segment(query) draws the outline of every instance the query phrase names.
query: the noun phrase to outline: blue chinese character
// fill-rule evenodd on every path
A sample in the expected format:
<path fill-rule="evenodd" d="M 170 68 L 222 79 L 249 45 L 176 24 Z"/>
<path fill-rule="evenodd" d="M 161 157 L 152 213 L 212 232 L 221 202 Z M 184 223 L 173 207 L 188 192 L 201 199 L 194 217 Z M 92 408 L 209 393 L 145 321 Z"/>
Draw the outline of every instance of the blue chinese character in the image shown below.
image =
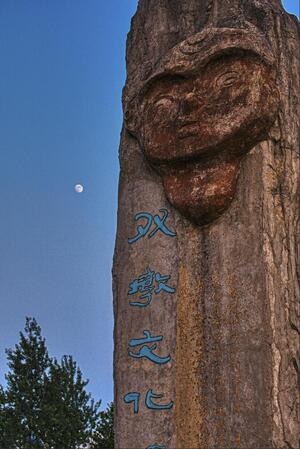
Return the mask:
<path fill-rule="evenodd" d="M 147 268 L 143 274 L 139 276 L 139 278 L 134 280 L 130 283 L 129 288 L 128 294 L 133 295 L 139 292 L 144 294 L 140 295 L 140 299 L 146 299 L 146 302 L 130 302 L 131 306 L 145 307 L 151 303 L 152 299 L 152 293 L 154 289 L 153 283 L 154 279 L 155 272 Z"/>
<path fill-rule="evenodd" d="M 162 292 L 173 294 L 177 290 L 165 283 L 172 277 L 169 275 L 162 275 L 158 272 L 156 273 L 148 267 L 145 272 L 136 279 L 131 282 L 129 286 L 128 295 L 133 295 L 137 293 L 142 293 L 139 298 L 139 299 L 143 301 L 138 301 L 130 302 L 130 306 L 141 307 L 145 307 L 149 305 L 152 301 L 153 293 L 158 294 Z M 156 284 L 156 289 L 154 286 L 154 280 Z"/>
<path fill-rule="evenodd" d="M 133 402 L 134 406 L 134 413 L 138 413 L 139 411 L 139 405 L 140 393 L 134 392 L 130 393 L 129 393 L 124 396 L 124 401 L 127 405 L 128 404 Z"/>
<path fill-rule="evenodd" d="M 134 358 L 146 358 L 151 361 L 155 363 L 160 365 L 168 363 L 171 359 L 170 354 L 166 357 L 161 357 L 151 352 L 157 349 L 157 345 L 155 342 L 161 341 L 163 340 L 163 336 L 152 337 L 149 330 L 144 330 L 145 338 L 138 339 L 134 339 L 130 340 L 129 345 L 131 347 L 142 346 L 137 353 L 129 351 L 129 355 Z M 146 345 L 154 342 L 151 346 Z"/>
<path fill-rule="evenodd" d="M 153 216 L 152 214 L 145 212 L 140 212 L 135 215 L 134 220 L 137 221 L 141 219 L 145 219 L 146 223 L 144 226 L 140 225 L 137 226 L 137 234 L 133 237 L 128 239 L 128 243 L 130 244 L 134 243 L 144 236 L 149 232 L 151 227 L 154 222 L 155 228 L 149 233 L 148 238 L 152 237 L 159 231 L 166 235 L 171 237 L 175 237 L 176 233 L 168 228 L 165 222 L 169 214 L 168 210 L 163 208 L 159 210 L 164 215 L 161 217 L 157 214 Z"/>
<path fill-rule="evenodd" d="M 155 293 L 158 294 L 162 291 L 164 291 L 168 293 L 174 293 L 176 289 L 169 286 L 165 283 L 172 277 L 169 275 L 162 276 L 158 271 L 155 275 L 155 279 L 158 284 L 158 286 L 155 290 Z"/>
<path fill-rule="evenodd" d="M 162 394 L 158 394 L 154 393 L 151 389 L 147 391 L 145 403 L 147 407 L 148 408 L 154 410 L 167 410 L 172 408 L 174 404 L 172 400 L 169 404 L 156 404 L 151 400 L 154 399 L 159 399 L 163 397 L 163 395 Z"/>

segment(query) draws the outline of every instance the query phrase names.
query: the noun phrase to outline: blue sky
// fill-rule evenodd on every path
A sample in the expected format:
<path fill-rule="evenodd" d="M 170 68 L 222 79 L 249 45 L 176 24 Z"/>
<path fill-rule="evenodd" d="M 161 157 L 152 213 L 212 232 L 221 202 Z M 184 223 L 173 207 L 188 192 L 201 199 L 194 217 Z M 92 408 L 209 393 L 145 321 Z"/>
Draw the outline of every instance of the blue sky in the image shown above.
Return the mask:
<path fill-rule="evenodd" d="M 12 347 L 19 340 L 18 332 L 24 328 L 25 316 L 35 316 L 41 326 L 51 354 L 58 357 L 64 354 L 72 354 L 82 370 L 85 377 L 90 379 L 89 389 L 95 399 L 102 398 L 104 407 L 113 397 L 112 374 L 112 331 L 113 327 L 111 281 L 111 269 L 115 235 L 118 174 L 118 148 L 122 117 L 121 108 L 121 90 L 125 80 L 125 40 L 138 0 L 0 0 L 0 53 L 1 61 L 0 84 L 0 163 L 1 197 L 0 244 L 1 252 L 0 275 L 0 383 L 4 383 L 6 368 L 5 348 Z M 286 9 L 298 14 L 298 1 L 285 1 Z M 75 183 L 82 183 L 85 189 L 82 195 L 74 192 Z"/>

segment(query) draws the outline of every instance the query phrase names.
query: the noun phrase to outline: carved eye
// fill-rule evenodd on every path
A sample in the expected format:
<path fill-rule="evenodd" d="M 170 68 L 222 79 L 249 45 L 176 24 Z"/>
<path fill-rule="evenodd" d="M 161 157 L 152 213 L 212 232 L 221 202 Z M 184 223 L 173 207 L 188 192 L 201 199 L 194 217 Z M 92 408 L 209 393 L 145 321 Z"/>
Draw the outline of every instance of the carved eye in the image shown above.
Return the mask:
<path fill-rule="evenodd" d="M 236 82 L 240 80 L 238 72 L 234 71 L 230 71 L 220 75 L 215 81 L 215 86 L 219 88 L 229 87 L 236 83 Z"/>
<path fill-rule="evenodd" d="M 156 101 L 154 102 L 153 107 L 154 108 L 157 110 L 173 108 L 176 103 L 174 99 L 171 97 L 161 97 Z"/>
<path fill-rule="evenodd" d="M 155 115 L 157 119 L 162 120 L 166 120 L 172 118 L 177 114 L 179 105 L 178 106 L 178 101 L 172 97 L 161 97 L 152 103 L 150 107 L 151 113 Z"/>

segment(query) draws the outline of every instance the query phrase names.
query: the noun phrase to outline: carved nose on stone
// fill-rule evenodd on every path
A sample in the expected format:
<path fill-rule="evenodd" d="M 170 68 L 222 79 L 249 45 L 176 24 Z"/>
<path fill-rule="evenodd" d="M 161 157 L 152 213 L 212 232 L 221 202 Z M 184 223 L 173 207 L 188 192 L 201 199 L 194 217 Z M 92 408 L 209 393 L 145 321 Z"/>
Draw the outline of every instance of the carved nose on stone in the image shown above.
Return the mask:
<path fill-rule="evenodd" d="M 192 92 L 188 94 L 181 100 L 180 105 L 180 115 L 185 116 L 188 114 L 192 113 L 200 109 L 203 103 L 203 102 L 199 96 L 198 96 L 193 92 Z"/>

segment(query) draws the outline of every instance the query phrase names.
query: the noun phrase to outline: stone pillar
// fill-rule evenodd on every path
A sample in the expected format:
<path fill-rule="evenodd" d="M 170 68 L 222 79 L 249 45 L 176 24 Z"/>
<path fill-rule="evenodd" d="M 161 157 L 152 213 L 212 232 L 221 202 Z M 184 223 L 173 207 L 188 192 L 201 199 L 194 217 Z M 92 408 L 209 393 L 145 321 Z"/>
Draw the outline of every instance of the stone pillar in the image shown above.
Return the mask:
<path fill-rule="evenodd" d="M 296 18 L 286 13 L 278 0 L 140 0 L 127 40 L 127 79 L 123 94 L 124 124 L 121 137 L 118 224 L 113 273 L 115 326 L 115 348 L 114 365 L 117 449 L 244 449 L 299 448 L 299 328 L 299 173 L 299 95 L 300 53 L 299 24 Z"/>

